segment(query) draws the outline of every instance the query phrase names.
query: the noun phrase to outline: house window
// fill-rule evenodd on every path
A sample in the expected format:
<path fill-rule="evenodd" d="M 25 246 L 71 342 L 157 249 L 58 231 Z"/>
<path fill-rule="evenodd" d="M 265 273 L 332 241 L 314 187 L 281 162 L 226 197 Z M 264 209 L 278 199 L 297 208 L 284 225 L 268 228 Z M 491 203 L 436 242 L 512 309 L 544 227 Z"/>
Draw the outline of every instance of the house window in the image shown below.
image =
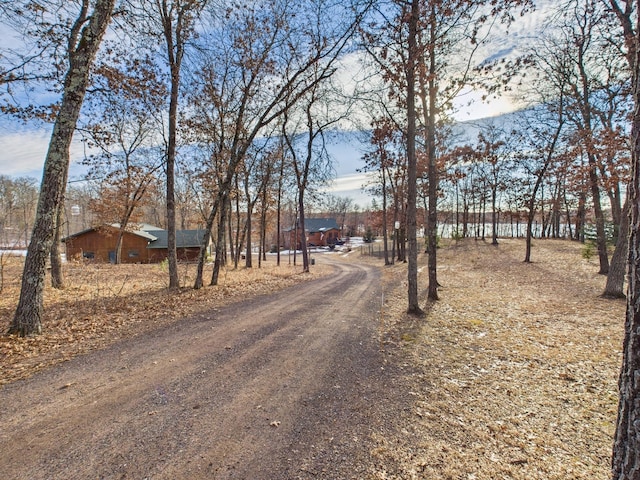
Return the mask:
<path fill-rule="evenodd" d="M 92 252 L 87 251 L 83 252 L 83 258 L 88 259 L 94 259 L 95 257 L 95 253 L 93 252 Z"/>
<path fill-rule="evenodd" d="M 138 258 L 139 256 L 139 251 L 137 250 L 129 250 L 128 253 L 128 257 L 131 258 Z"/>

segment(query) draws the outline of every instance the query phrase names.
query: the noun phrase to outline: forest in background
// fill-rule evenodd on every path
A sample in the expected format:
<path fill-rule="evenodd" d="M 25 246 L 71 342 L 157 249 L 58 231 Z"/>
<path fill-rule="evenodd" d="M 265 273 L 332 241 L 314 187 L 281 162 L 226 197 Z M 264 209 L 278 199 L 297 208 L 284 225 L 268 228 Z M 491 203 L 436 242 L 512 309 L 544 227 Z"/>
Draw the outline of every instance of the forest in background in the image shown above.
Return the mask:
<path fill-rule="evenodd" d="M 639 238 L 640 104 L 640 65 L 638 61 L 637 2 L 610 0 L 564 0 L 555 7 L 530 0 L 391 0 L 387 1 L 271 0 L 245 5 L 230 1 L 184 0 L 0 1 L 2 35 L 8 35 L 0 51 L 1 112 L 28 122 L 51 122 L 53 126 L 30 237 L 26 208 L 11 219 L 18 224 L 12 238 L 28 241 L 19 301 L 8 333 L 29 337 L 42 333 L 45 272 L 49 263 L 54 288 L 64 289 L 60 242 L 64 233 L 71 141 L 78 134 L 89 152 L 84 161 L 99 193 L 92 212 L 114 218 L 124 231 L 143 212 L 144 198 L 163 198 L 168 248 L 168 291 L 181 288 L 175 242 L 181 181 L 188 186 L 185 194 L 194 196 L 206 229 L 193 287 L 201 290 L 207 243 L 212 237 L 215 251 L 211 285 L 217 285 L 233 225 L 250 252 L 255 230 L 264 244 L 268 215 L 275 215 L 276 232 L 281 230 L 287 203 L 302 233 L 311 202 L 332 174 L 327 145 L 334 133 L 344 129 L 370 131 L 370 147 L 364 154 L 370 189 L 381 202 L 370 210 L 378 212 L 386 266 L 392 264 L 396 253 L 407 262 L 407 314 L 422 318 L 424 306 L 438 300 L 438 228 L 448 216 L 454 238 L 491 234 L 491 244 L 498 245 L 499 226 L 510 213 L 527 216 L 525 262 L 529 264 L 536 220 L 539 235 L 593 236 L 599 273 L 608 277 L 603 296 L 622 297 L 627 272 L 629 285 L 618 416 L 612 465 L 614 478 L 635 478 L 640 468 L 636 374 L 640 368 L 637 351 Z M 454 101 L 470 90 L 485 98 L 509 93 L 524 113 L 518 121 L 482 128 L 475 138 L 457 138 L 452 119 Z M 540 33 L 497 50 L 491 48 L 493 34 L 505 38 L 519 17 L 532 14 L 537 3 L 549 7 Z M 419 237 L 423 230 L 427 254 L 427 292 L 418 286 Z M 309 272 L 309 256 L 301 234 L 303 270 Z"/>
<path fill-rule="evenodd" d="M 169 229 L 208 228 L 215 243 L 229 244 L 228 232 L 237 231 L 235 240 L 277 244 L 277 233 L 306 215 L 336 217 L 345 237 L 369 235 L 398 242 L 403 253 L 413 223 L 418 234 L 451 237 L 531 236 L 595 240 L 602 274 L 609 272 L 608 245 L 616 244 L 623 215 L 629 170 L 628 116 L 632 105 L 627 59 L 615 39 L 622 34 L 612 10 L 602 1 L 573 0 L 554 7 L 540 3 L 543 29 L 525 44 L 507 33 L 535 11 L 524 1 L 497 7 L 491 23 L 482 2 L 467 5 L 458 15 L 424 4 L 417 43 L 421 58 L 416 70 L 415 165 L 409 166 L 407 146 L 408 124 L 404 49 L 407 35 L 402 4 L 357 2 L 343 9 L 330 2 L 292 5 L 290 12 L 305 8 L 305 20 L 335 18 L 315 33 L 300 28 L 299 19 L 285 17 L 272 28 L 268 21 L 285 12 L 285 5 L 273 1 L 263 10 L 226 5 L 222 16 L 218 4 L 168 5 L 167 13 L 183 14 L 191 38 L 181 47 L 184 56 L 176 113 L 175 172 L 167 183 L 167 101 L 173 92 L 162 52 L 128 22 L 142 19 L 152 26 L 154 7 L 143 2 L 126 4 L 130 17 L 113 23 L 91 71 L 90 84 L 75 133 L 86 145 L 86 181 L 67 185 L 59 228 L 62 237 L 96 225 L 117 223 L 127 230 L 142 222 Z M 322 193 L 332 177 L 332 162 L 327 147 L 343 130 L 356 129 L 370 144 L 363 157 L 368 180 L 363 186 L 375 199 L 370 206 L 355 205 L 353 200 Z M 36 215 L 37 187 L 33 179 L 2 177 L 0 181 L 0 242 L 6 247 L 27 247 Z M 40 103 L 20 85 L 56 85 L 64 71 L 58 70 L 28 76 L 7 68 L 2 78 L 7 90 L 3 111 L 30 121 L 52 119 L 56 103 Z M 453 121 L 453 100 L 471 87 L 489 97 L 508 96 L 520 112 L 464 127 Z M 55 15 L 51 1 L 36 13 L 3 7 L 14 16 L 5 23 L 15 30 L 26 24 L 54 27 L 63 36 L 66 26 L 52 23 L 74 13 L 70 4 Z M 274 90 L 278 61 L 289 61 L 288 87 Z M 6 66 L 24 59 L 24 72 L 30 71 L 25 52 L 12 46 L 4 55 Z M 314 67 L 298 55 L 314 42 L 324 34 L 327 45 L 316 44 Z M 414 213 L 407 211 L 412 169 L 416 185 Z M 47 33 L 37 30 L 31 39 L 22 37 L 25 47 Z M 351 11 L 340 23 L 331 13 Z M 241 34 L 251 30 L 250 41 Z"/>

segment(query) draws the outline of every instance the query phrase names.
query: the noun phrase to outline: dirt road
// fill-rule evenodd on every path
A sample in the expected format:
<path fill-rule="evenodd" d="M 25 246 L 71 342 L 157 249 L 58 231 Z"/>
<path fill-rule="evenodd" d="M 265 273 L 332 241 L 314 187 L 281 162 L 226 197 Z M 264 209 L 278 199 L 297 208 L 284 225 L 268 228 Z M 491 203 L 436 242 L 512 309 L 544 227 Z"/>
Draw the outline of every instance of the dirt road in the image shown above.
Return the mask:
<path fill-rule="evenodd" d="M 379 349 L 378 332 L 380 297 L 378 269 L 364 265 L 336 263 L 334 275 L 286 290 L 184 320 L 142 336 L 125 339 L 104 350 L 85 355 L 0 389 L 0 476 L 5 479 L 254 479 L 369 479 L 375 469 L 371 455 L 372 435 L 393 428 L 405 406 L 400 377 Z"/>

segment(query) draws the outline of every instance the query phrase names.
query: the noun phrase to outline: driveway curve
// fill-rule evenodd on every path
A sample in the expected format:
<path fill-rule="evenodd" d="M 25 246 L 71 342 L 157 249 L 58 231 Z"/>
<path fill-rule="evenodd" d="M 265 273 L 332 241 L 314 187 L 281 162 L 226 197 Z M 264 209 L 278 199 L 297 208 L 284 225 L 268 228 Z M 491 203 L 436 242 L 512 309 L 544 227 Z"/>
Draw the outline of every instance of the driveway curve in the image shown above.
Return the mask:
<path fill-rule="evenodd" d="M 285 290 L 184 319 L 144 335 L 128 338 L 99 351 L 82 356 L 0 389 L 0 471 L 6 479 L 240 479 L 263 480 L 325 478 L 338 479 L 370 479 L 377 466 L 371 453 L 378 435 L 393 434 L 394 424 L 407 407 L 401 379 L 392 362 L 387 362 L 379 344 L 380 270 L 369 265 L 335 262 L 321 256 L 318 261 L 330 261 L 335 269 L 332 275 Z"/>

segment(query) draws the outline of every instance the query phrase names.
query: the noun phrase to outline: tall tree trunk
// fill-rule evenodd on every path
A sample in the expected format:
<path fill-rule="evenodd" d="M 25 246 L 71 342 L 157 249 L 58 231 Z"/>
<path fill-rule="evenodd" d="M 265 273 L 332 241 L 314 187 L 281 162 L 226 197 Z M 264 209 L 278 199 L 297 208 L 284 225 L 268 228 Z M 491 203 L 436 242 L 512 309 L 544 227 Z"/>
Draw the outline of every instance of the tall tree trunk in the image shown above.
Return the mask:
<path fill-rule="evenodd" d="M 482 231 L 481 237 L 482 241 L 485 241 L 486 229 L 486 213 L 487 197 L 486 192 L 483 192 L 481 204 L 482 215 L 481 213 L 482 222 L 481 233 Z"/>
<path fill-rule="evenodd" d="M 607 249 L 607 241 L 605 227 L 605 222 L 604 213 L 601 204 L 601 195 L 595 162 L 595 158 L 592 154 L 588 154 L 589 164 L 589 175 L 592 198 L 596 223 L 596 239 L 600 268 L 598 274 L 607 274 L 609 270 L 609 265 Z"/>
<path fill-rule="evenodd" d="M 580 192 L 578 200 L 578 206 L 576 214 L 576 221 L 575 228 L 576 240 L 584 244 L 585 238 L 585 234 L 584 229 L 586 217 L 586 195 L 584 192 Z"/>
<path fill-rule="evenodd" d="M 204 267 L 206 260 L 209 242 L 212 237 L 213 226 L 220 204 L 220 197 L 218 196 L 208 215 L 205 226 L 205 233 L 203 236 L 203 241 L 200 247 L 197 267 L 196 270 L 196 278 L 194 282 L 194 289 L 199 289 L 203 287 L 203 277 Z"/>
<path fill-rule="evenodd" d="M 612 217 L 613 223 L 616 228 L 614 233 L 616 242 L 619 234 L 618 227 L 622 224 L 625 214 L 623 210 L 624 207 L 622 199 L 623 197 L 619 183 L 615 181 L 615 184 L 613 188 L 610 196 L 610 200 L 612 208 Z M 626 215 L 628 217 L 628 209 Z"/>
<path fill-rule="evenodd" d="M 536 199 L 537 193 L 543 181 L 545 172 L 546 172 L 548 166 L 548 162 L 545 162 L 544 166 L 538 174 L 534 188 L 528 202 L 528 211 L 527 220 L 525 256 L 524 263 L 531 263 L 531 249 L 533 234 L 533 225 L 536 209 Z M 550 157 L 546 158 L 550 160 Z"/>
<path fill-rule="evenodd" d="M 34 225 L 23 272 L 20 297 L 16 311 L 9 329 L 9 333 L 25 336 L 40 334 L 42 330 L 43 293 L 45 280 L 46 258 L 50 252 L 58 209 L 62 199 L 68 174 L 70 145 L 89 81 L 89 73 L 114 9 L 115 0 L 97 0 L 92 15 L 88 15 L 85 7 L 75 23 L 72 37 L 70 41 L 69 66 L 65 77 L 63 94 L 59 110 L 55 121 L 49 146 L 45 161 L 40 193 Z"/>
<path fill-rule="evenodd" d="M 168 260 L 169 272 L 169 289 L 179 289 L 179 282 L 176 237 L 175 167 L 177 151 L 177 116 L 181 75 L 181 67 L 187 40 L 190 34 L 190 23 L 204 5 L 204 1 L 173 2 L 170 6 L 165 0 L 156 0 L 156 6 L 161 19 L 171 83 L 168 122 L 168 137 L 166 157 L 166 199 Z"/>
<path fill-rule="evenodd" d="M 404 221 L 400 221 L 400 227 L 397 232 L 398 233 L 397 248 L 397 260 L 400 262 L 407 262 L 407 234 L 406 217 L 406 213 L 404 216 Z"/>
<path fill-rule="evenodd" d="M 233 157 L 231 162 L 227 166 L 227 170 L 225 176 L 219 179 L 219 190 L 206 222 L 206 226 L 207 234 L 204 235 L 203 242 L 200 247 L 197 270 L 196 271 L 196 278 L 194 282 L 194 289 L 202 288 L 203 284 L 203 278 L 204 264 L 206 260 L 207 250 L 209 239 L 212 238 L 212 231 L 216 216 L 219 210 L 227 208 L 226 204 L 236 168 L 238 162 L 237 157 Z M 224 223 L 222 223 L 222 228 L 224 228 Z M 218 251 L 216 244 L 216 254 Z"/>
<path fill-rule="evenodd" d="M 408 271 L 407 275 L 408 287 L 408 305 L 407 312 L 411 314 L 421 314 L 423 310 L 419 307 L 418 288 L 417 255 L 418 251 L 417 244 L 417 167 L 416 144 L 416 120 L 415 97 L 416 65 L 419 54 L 417 42 L 419 15 L 419 0 L 411 0 L 411 10 L 409 14 L 408 63 L 406 75 L 407 83 L 407 206 L 407 215 L 406 219 L 408 242 Z"/>
<path fill-rule="evenodd" d="M 495 183 L 492 189 L 492 196 L 491 200 L 492 208 L 492 245 L 498 245 L 498 224 L 497 199 L 497 187 Z"/>
<path fill-rule="evenodd" d="M 569 204 L 567 200 L 567 192 L 566 187 L 563 192 L 563 200 L 565 208 L 566 224 L 568 231 L 569 239 L 572 240 L 574 239 L 574 235 L 571 220 L 571 214 Z"/>
<path fill-rule="evenodd" d="M 267 191 L 266 187 L 263 191 L 261 200 L 260 229 L 260 254 L 258 258 L 258 267 L 260 268 L 262 265 L 262 261 L 266 261 L 266 242 L 267 220 L 268 207 L 267 202 Z"/>
<path fill-rule="evenodd" d="M 605 183 L 610 186 L 604 188 L 609 201 L 613 227 L 613 241 L 617 244 L 619 232 L 618 230 L 622 222 L 623 209 L 622 200 L 622 194 L 619 181 L 616 178 L 612 177 L 607 178 L 605 164 L 611 165 L 615 162 L 614 155 L 609 154 L 604 161 L 598 161 L 598 165 L 601 177 L 605 179 Z M 608 126 L 613 129 L 613 127 L 609 124 Z"/>
<path fill-rule="evenodd" d="M 244 229 L 243 228 L 244 233 L 243 235 L 244 239 L 246 255 L 245 268 L 253 268 L 252 255 L 253 246 L 252 243 L 252 223 L 251 219 L 252 213 L 251 211 L 247 212 L 247 217 Z"/>
<path fill-rule="evenodd" d="M 618 228 L 618 236 L 615 249 L 613 253 L 603 296 L 607 298 L 624 298 L 624 282 L 628 257 L 629 211 L 629 201 L 626 200 L 620 214 L 620 224 Z"/>
<path fill-rule="evenodd" d="M 528 203 L 528 209 L 526 237 L 526 249 L 524 262 L 528 264 L 531 260 L 531 244 L 533 233 L 532 227 L 535 215 L 535 209 L 537 193 L 539 189 L 543 188 L 543 183 L 546 172 L 551 164 L 552 159 L 555 152 L 555 148 L 560 137 L 564 123 L 563 97 L 561 93 L 559 101 L 558 123 L 548 150 L 541 168 L 537 175 L 536 182 L 532 191 L 531 197 Z"/>
<path fill-rule="evenodd" d="M 301 249 L 303 261 L 303 272 L 309 272 L 309 259 L 307 243 L 306 238 L 305 217 L 304 198 L 304 190 L 303 188 L 299 190 L 298 197 L 299 233 L 300 237 Z"/>
<path fill-rule="evenodd" d="M 383 232 L 383 236 L 384 258 L 386 266 L 391 265 L 391 261 L 389 260 L 388 237 L 388 229 L 387 198 L 386 175 L 384 165 L 380 169 L 382 177 L 382 210 Z"/>
<path fill-rule="evenodd" d="M 399 229 L 400 228 L 396 228 L 396 224 L 399 227 L 399 218 L 398 213 L 397 202 L 394 206 L 394 212 L 393 216 L 394 226 L 394 231 L 392 244 L 391 259 L 391 263 L 394 264 L 396 256 L 396 251 L 398 248 Z"/>
<path fill-rule="evenodd" d="M 177 111 L 179 96 L 180 69 L 179 65 L 172 65 L 171 80 L 171 95 L 169 109 L 169 123 L 168 142 L 166 166 L 166 197 L 167 219 L 167 236 L 169 279 L 169 289 L 175 289 L 179 288 L 179 282 L 177 258 L 176 229 L 175 177 L 175 170 L 177 131 Z"/>
<path fill-rule="evenodd" d="M 460 181 L 456 180 L 455 185 L 455 236 L 457 240 L 460 235 L 460 209 L 459 186 L 459 182 Z"/>
<path fill-rule="evenodd" d="M 632 170 L 630 190 L 630 230 L 628 252 L 628 272 L 629 284 L 628 289 L 622 366 L 619 381 L 619 398 L 618 415 L 614 441 L 612 463 L 612 479 L 617 480 L 640 480 L 640 404 L 638 400 L 640 396 L 640 327 L 640 137 L 640 100 L 638 96 L 640 92 L 637 75 L 634 80 L 635 113 L 632 124 Z"/>
<path fill-rule="evenodd" d="M 581 89 L 581 113 L 583 121 L 582 131 L 586 147 L 589 184 L 591 192 L 596 224 L 596 240 L 599 260 L 600 274 L 607 274 L 609 269 L 604 213 L 601 204 L 601 194 L 598 173 L 598 162 L 594 152 L 592 121 L 590 99 L 590 84 L 585 67 L 584 51 L 585 39 L 577 39 L 578 45 L 577 65 L 580 73 Z"/>
<path fill-rule="evenodd" d="M 50 254 L 51 274 L 51 286 L 56 289 L 64 289 L 65 285 L 62 269 L 61 248 L 60 250 L 63 223 L 64 209 L 64 195 L 58 207 L 56 217 L 56 223 L 52 245 Z"/>
<path fill-rule="evenodd" d="M 619 399 L 618 414 L 612 454 L 612 480 L 636 480 L 640 478 L 640 401 L 640 341 L 640 60 L 637 49 L 640 36 L 637 27 L 640 20 L 640 12 L 635 1 L 627 0 L 622 10 L 616 0 L 610 0 L 610 5 L 620 21 L 624 32 L 625 43 L 628 50 L 627 56 L 632 74 L 632 89 L 634 101 L 634 109 L 631 128 L 631 152 L 632 156 L 631 175 L 629 189 L 630 229 L 628 251 L 628 288 L 622 365 L 619 380 Z"/>
<path fill-rule="evenodd" d="M 247 172 L 245 179 L 245 191 L 247 215 L 244 230 L 244 242 L 246 245 L 246 255 L 245 268 L 253 268 L 252 253 L 253 248 L 252 243 L 252 218 L 256 200 L 252 200 L 249 185 L 249 176 Z"/>
<path fill-rule="evenodd" d="M 280 252 L 281 251 L 280 246 L 282 230 L 281 220 L 282 212 L 282 194 L 283 186 L 284 168 L 285 164 L 284 159 L 284 153 L 282 153 L 281 163 L 280 166 L 278 183 L 277 202 L 277 214 L 276 226 L 277 232 L 277 266 L 280 266 L 281 257 Z M 292 245 L 289 245 L 289 251 L 292 247 Z M 291 242 L 289 237 L 289 244 Z M 290 231 L 288 236 L 290 237 Z"/>
<path fill-rule="evenodd" d="M 221 268 L 224 264 L 225 236 L 225 229 L 227 212 L 230 211 L 230 205 L 227 198 L 220 198 L 220 212 L 218 226 L 218 232 L 215 250 L 215 256 L 214 263 L 210 285 L 214 286 L 218 284 L 219 274 Z"/>
<path fill-rule="evenodd" d="M 462 238 L 465 238 L 469 236 L 469 205 L 465 197 L 464 199 L 463 197 L 463 219 Z"/>
<path fill-rule="evenodd" d="M 433 301 L 438 299 L 437 289 L 439 285 L 437 279 L 437 221 L 438 175 L 436 158 L 435 135 L 437 85 L 436 80 L 436 31 L 437 25 L 435 4 L 431 4 L 429 18 L 429 41 L 427 46 L 429 62 L 429 68 L 419 68 L 420 93 L 425 129 L 425 142 L 427 149 L 428 166 L 427 170 L 428 182 L 427 201 L 425 207 L 427 214 L 426 243 L 426 252 L 428 256 L 428 298 Z"/>
<path fill-rule="evenodd" d="M 436 11 L 436 4 L 431 3 L 429 54 L 430 61 L 428 87 L 429 101 L 429 110 L 427 126 L 427 149 L 428 159 L 429 199 L 427 225 L 428 240 L 427 244 L 428 254 L 428 299 L 433 300 L 438 300 L 437 261 L 437 210 L 438 188 L 438 175 L 436 159 L 435 135 L 436 123 L 436 104 L 437 86 L 435 81 L 436 75 Z"/>
<path fill-rule="evenodd" d="M 114 264 L 118 265 L 122 263 L 122 247 L 124 236 L 125 231 L 125 227 L 121 223 L 116 242 L 115 249 L 115 253 Z"/>

